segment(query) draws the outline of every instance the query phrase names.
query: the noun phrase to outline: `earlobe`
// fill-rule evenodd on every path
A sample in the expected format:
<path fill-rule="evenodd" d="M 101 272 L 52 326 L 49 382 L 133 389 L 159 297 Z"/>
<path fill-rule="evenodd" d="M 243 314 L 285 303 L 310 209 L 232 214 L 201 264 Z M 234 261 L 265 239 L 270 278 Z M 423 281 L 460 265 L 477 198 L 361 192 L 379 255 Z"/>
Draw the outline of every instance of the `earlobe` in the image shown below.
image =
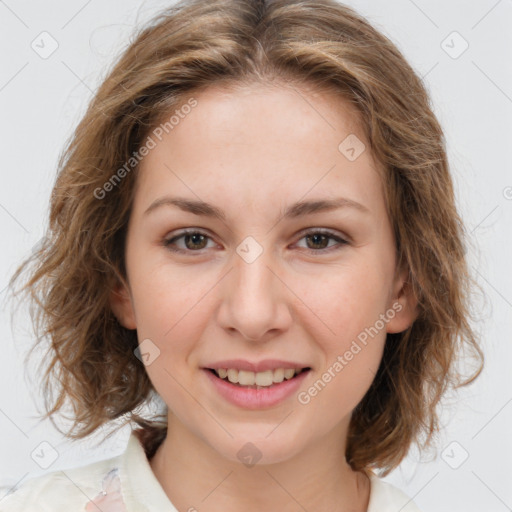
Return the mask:
<path fill-rule="evenodd" d="M 397 333 L 405 331 L 412 325 L 416 318 L 418 313 L 417 308 L 418 302 L 409 279 L 409 270 L 403 269 L 400 273 L 395 282 L 393 297 L 391 299 L 388 310 L 390 319 L 387 324 L 386 331 L 389 333 Z"/>
<path fill-rule="evenodd" d="M 128 329 L 136 329 L 136 324 L 134 311 L 131 297 L 128 288 L 125 284 L 118 284 L 115 288 L 110 291 L 109 301 L 112 311 L 119 322 L 122 326 Z"/>

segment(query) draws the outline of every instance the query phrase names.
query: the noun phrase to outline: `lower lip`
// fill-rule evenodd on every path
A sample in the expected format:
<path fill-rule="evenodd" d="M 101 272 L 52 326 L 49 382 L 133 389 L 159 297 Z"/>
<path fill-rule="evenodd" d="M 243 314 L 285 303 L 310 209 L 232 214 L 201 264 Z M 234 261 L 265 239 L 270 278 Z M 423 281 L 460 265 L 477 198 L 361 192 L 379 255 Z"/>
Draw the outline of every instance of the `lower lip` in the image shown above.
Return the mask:
<path fill-rule="evenodd" d="M 309 374 L 310 370 L 305 370 L 293 378 L 273 385 L 267 388 L 257 389 L 249 388 L 235 385 L 218 377 L 211 371 L 207 369 L 203 369 L 207 376 L 221 396 L 233 404 L 240 407 L 254 410 L 268 408 L 276 405 L 292 395 L 296 392 L 305 378 Z"/>

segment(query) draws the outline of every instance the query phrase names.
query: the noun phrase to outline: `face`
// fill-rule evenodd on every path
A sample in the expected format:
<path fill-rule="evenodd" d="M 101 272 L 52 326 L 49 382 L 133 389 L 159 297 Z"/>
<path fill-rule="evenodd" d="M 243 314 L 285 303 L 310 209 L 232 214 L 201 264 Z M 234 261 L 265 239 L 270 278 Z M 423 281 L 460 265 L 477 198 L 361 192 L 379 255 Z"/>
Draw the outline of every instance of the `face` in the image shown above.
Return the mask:
<path fill-rule="evenodd" d="M 381 179 L 354 111 L 343 101 L 332 95 L 299 88 L 253 86 L 232 92 L 214 86 L 193 96 L 198 104 L 160 139 L 141 162 L 126 243 L 127 283 L 112 294 L 111 306 L 122 325 L 136 330 L 150 380 L 169 408 L 169 421 L 228 460 L 239 460 L 238 452 L 248 441 L 258 447 L 263 463 L 284 461 L 326 438 L 345 439 L 351 414 L 370 386 L 381 360 L 387 332 L 401 332 L 413 322 L 413 303 L 405 285 L 405 271 L 396 270 L 395 242 L 385 203 Z M 254 389 L 223 381 L 210 370 L 229 367 L 232 379 L 251 379 L 253 373 L 235 372 L 240 369 L 266 370 L 255 378 L 264 386 L 269 375 L 280 379 L 281 368 L 309 369 L 270 388 Z M 333 202 L 334 208 L 321 208 L 321 202 Z"/>

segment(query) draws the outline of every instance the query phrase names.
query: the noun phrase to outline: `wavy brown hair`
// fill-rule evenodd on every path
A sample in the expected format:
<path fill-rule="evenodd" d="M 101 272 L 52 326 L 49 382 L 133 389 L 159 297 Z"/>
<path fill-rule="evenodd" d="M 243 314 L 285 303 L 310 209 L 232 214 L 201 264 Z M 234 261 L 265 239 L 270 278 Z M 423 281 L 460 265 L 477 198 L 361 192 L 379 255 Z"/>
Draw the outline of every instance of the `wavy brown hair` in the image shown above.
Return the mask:
<path fill-rule="evenodd" d="M 273 82 L 333 91 L 357 109 L 374 158 L 382 164 L 385 195 L 396 240 L 397 262 L 409 269 L 409 282 L 418 301 L 418 317 L 404 333 L 388 335 L 380 368 L 368 392 L 353 412 L 348 436 L 347 459 L 354 470 L 381 469 L 384 476 L 401 462 L 413 441 L 426 448 L 440 428 L 437 407 L 448 388 L 470 384 L 483 369 L 483 354 L 470 323 L 470 294 L 473 284 L 465 259 L 465 232 L 455 204 L 442 129 L 433 113 L 425 86 L 393 43 L 353 10 L 332 0 L 225 0 L 191 1 L 176 3 L 139 31 L 99 88 L 60 159 L 59 170 L 51 198 L 48 231 L 40 246 L 17 270 L 11 280 L 11 288 L 27 273 L 27 278 L 16 292 L 31 299 L 31 312 L 39 343 L 48 341 L 47 358 L 43 358 L 46 419 L 71 404 L 73 425 L 65 435 L 82 439 L 113 419 L 124 418 L 141 426 L 151 455 L 166 433 L 165 421 L 144 417 L 136 411 L 155 392 L 143 365 L 133 353 L 137 346 L 137 332 L 120 326 L 109 306 L 110 291 L 125 278 L 124 243 L 136 181 L 137 167 L 122 173 L 122 179 L 112 181 L 114 176 L 147 141 L 150 131 L 201 90 L 215 84 L 230 87 Z M 456 369 L 456 361 L 467 349 L 477 365 L 469 377 Z"/>

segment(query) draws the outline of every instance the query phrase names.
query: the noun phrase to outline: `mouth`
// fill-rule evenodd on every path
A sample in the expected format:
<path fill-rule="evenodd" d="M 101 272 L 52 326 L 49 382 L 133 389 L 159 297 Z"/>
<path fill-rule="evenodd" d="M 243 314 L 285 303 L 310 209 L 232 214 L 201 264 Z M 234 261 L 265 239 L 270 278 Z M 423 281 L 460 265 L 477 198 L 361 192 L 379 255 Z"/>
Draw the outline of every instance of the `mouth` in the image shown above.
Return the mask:
<path fill-rule="evenodd" d="M 299 375 L 311 371 L 309 366 L 304 368 L 277 368 L 273 370 L 268 370 L 261 372 L 255 372 L 235 369 L 233 368 L 220 368 L 216 369 L 210 368 L 204 368 L 218 379 L 226 382 L 237 387 L 249 389 L 269 389 L 280 385 L 281 383 L 297 379 Z"/>

